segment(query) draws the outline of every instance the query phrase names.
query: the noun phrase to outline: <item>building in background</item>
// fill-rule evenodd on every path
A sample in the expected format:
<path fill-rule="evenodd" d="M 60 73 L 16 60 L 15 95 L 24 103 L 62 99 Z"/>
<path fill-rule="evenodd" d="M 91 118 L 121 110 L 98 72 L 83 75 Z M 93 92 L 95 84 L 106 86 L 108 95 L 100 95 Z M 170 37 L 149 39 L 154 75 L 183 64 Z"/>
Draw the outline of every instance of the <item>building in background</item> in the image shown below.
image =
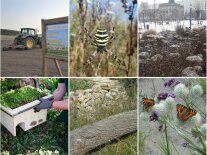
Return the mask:
<path fill-rule="evenodd" d="M 147 21 L 167 21 L 176 20 L 180 20 L 184 19 L 184 6 L 180 4 L 175 3 L 175 1 L 173 0 L 169 0 L 169 2 L 167 3 L 163 3 L 157 4 L 159 3 L 151 4 L 149 6 L 148 2 L 141 2 L 139 12 L 140 16 L 140 21 L 144 20 Z"/>
<path fill-rule="evenodd" d="M 206 18 L 206 4 L 207 6 L 206 0 L 181 0 L 177 2 L 175 3 L 177 3 L 184 6 L 184 19 L 189 19 L 190 17 L 190 8 L 192 8 L 192 17 L 195 19 L 201 19 L 205 20 Z"/>
<path fill-rule="evenodd" d="M 184 18 L 184 6 L 179 4 L 175 3 L 175 0 L 169 0 L 169 2 L 167 3 L 161 3 L 159 6 L 159 10 L 160 20 L 164 21 L 179 20 L 183 20 Z"/>

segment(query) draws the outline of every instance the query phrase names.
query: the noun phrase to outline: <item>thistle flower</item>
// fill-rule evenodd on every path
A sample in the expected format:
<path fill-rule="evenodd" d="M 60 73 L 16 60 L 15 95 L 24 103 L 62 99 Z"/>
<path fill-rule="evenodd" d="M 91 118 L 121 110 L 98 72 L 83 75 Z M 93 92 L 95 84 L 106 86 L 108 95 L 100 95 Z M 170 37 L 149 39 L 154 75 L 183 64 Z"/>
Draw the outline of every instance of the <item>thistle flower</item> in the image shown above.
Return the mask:
<path fill-rule="evenodd" d="M 178 97 L 182 97 L 180 98 L 185 97 L 189 94 L 189 89 L 183 84 L 179 83 L 181 84 L 176 85 L 174 89 L 175 95 Z"/>
<path fill-rule="evenodd" d="M 142 112 L 140 115 L 140 120 L 145 121 L 149 121 L 149 113 L 147 112 Z"/>
<path fill-rule="evenodd" d="M 162 100 L 159 104 L 155 104 L 153 107 L 153 110 L 157 112 L 156 113 L 160 116 L 164 115 L 166 110 L 165 101 Z"/>
<path fill-rule="evenodd" d="M 154 99 L 155 103 L 159 103 L 159 99 L 156 97 L 154 97 Z"/>
<path fill-rule="evenodd" d="M 149 119 L 150 118 L 149 120 L 151 121 L 155 121 L 154 122 L 158 120 L 158 115 L 156 111 L 152 110 L 150 113 Z"/>
<path fill-rule="evenodd" d="M 168 93 L 160 93 L 157 98 L 160 100 L 165 99 L 168 97 Z"/>
<path fill-rule="evenodd" d="M 168 97 L 176 98 L 176 95 L 174 93 L 170 93 L 169 92 Z"/>
<path fill-rule="evenodd" d="M 202 124 L 202 118 L 200 114 L 198 112 L 196 115 L 191 118 L 191 122 L 193 126 L 198 127 Z"/>
<path fill-rule="evenodd" d="M 157 98 L 160 100 L 162 100 L 163 98 L 163 100 L 167 98 L 168 97 L 176 98 L 175 97 L 177 96 L 173 93 L 160 93 Z"/>
<path fill-rule="evenodd" d="M 203 94 L 203 90 L 201 86 L 200 85 L 196 85 L 192 87 L 191 90 L 191 95 L 194 97 L 198 97 L 202 95 Z"/>
<path fill-rule="evenodd" d="M 185 141 L 184 142 L 183 141 L 181 145 L 183 146 L 181 147 L 186 147 L 190 144 L 186 141 Z"/>
<path fill-rule="evenodd" d="M 166 87 L 168 86 L 169 87 L 173 87 L 179 84 L 180 82 L 174 79 L 171 79 L 167 81 L 164 83 L 165 88 Z"/>
<path fill-rule="evenodd" d="M 161 124 L 160 126 L 159 124 L 158 130 L 161 131 L 163 127 L 163 124 Z"/>
<path fill-rule="evenodd" d="M 166 101 L 165 99 L 166 107 L 168 111 L 173 109 L 173 108 L 176 104 L 175 100 L 171 97 L 167 97 Z"/>
<path fill-rule="evenodd" d="M 200 126 L 200 130 L 203 135 L 206 135 L 206 130 L 207 124 L 203 124 Z"/>

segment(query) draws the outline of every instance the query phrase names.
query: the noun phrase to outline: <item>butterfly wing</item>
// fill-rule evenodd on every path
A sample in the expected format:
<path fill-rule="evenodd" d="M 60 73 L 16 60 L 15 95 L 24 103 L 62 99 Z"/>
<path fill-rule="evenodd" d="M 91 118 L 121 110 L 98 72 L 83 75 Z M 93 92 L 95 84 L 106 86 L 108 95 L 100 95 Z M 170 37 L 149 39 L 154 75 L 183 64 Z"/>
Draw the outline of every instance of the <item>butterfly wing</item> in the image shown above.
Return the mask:
<path fill-rule="evenodd" d="M 145 111 L 149 109 L 150 108 L 155 105 L 155 101 L 153 99 L 143 98 L 143 102 L 144 108 Z"/>
<path fill-rule="evenodd" d="M 186 106 L 179 104 L 177 106 L 177 115 L 179 119 L 185 121 L 189 119 L 191 117 L 195 116 L 197 112 L 194 110 L 190 108 L 187 108 Z"/>

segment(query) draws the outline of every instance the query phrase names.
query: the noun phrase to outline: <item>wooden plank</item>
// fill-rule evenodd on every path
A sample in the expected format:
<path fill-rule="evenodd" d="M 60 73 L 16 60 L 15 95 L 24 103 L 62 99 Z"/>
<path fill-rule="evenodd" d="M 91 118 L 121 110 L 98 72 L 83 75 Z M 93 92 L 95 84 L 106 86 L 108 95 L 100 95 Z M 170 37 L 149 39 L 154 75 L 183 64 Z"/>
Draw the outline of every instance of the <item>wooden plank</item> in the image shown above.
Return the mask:
<path fill-rule="evenodd" d="M 63 77 L 63 74 L 60 66 L 58 60 L 54 59 L 55 64 L 57 68 L 59 75 Z"/>
<path fill-rule="evenodd" d="M 137 131 L 137 112 L 138 111 L 134 110 L 133 111 L 125 112 L 112 116 L 109 117 L 95 123 L 88 125 L 86 125 L 80 128 L 71 131 L 70 136 L 70 154 L 73 155 L 82 155 L 86 154 L 90 151 L 109 142 L 111 142 L 110 141 L 128 134 Z"/>
<path fill-rule="evenodd" d="M 45 22 L 42 18 L 41 22 L 42 24 L 42 53 L 43 51 L 42 55 L 43 57 L 42 72 L 43 76 L 47 76 L 47 64 L 45 63 L 47 63 L 45 58 L 46 50 L 46 33 L 45 26 Z"/>
<path fill-rule="evenodd" d="M 54 24 L 64 23 L 68 23 L 68 16 L 64 17 L 57 18 L 49 19 L 44 20 L 43 18 L 45 25 Z"/>

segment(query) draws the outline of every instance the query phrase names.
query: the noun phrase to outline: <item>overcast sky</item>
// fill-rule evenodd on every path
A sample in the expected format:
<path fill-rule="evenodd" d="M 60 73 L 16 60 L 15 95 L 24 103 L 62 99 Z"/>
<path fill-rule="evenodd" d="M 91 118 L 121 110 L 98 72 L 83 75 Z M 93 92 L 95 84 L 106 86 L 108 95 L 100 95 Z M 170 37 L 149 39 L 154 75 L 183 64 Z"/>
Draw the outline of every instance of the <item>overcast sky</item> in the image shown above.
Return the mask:
<path fill-rule="evenodd" d="M 139 5 L 141 2 L 148 2 L 150 4 L 154 4 L 154 0 L 138 0 Z M 170 0 L 155 0 L 155 3 L 166 3 Z M 175 2 L 178 1 L 180 0 L 175 0 Z"/>
<path fill-rule="evenodd" d="M 69 11 L 68 4 L 68 0 L 1 0 L 1 28 L 4 29 L 20 30 L 21 27 L 29 27 L 41 30 L 41 19 L 47 19 L 68 16 L 68 9 Z"/>

